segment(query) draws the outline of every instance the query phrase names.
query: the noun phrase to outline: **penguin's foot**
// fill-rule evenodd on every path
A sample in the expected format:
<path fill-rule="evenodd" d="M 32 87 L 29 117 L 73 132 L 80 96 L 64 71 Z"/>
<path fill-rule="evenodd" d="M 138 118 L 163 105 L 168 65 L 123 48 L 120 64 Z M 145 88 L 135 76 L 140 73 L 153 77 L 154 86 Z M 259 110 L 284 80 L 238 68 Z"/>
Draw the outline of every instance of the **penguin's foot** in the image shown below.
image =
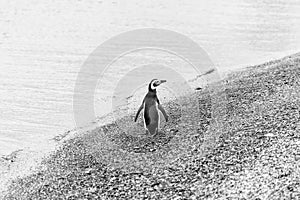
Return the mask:
<path fill-rule="evenodd" d="M 159 132 L 157 128 L 155 132 L 153 135 L 153 137 L 155 137 L 159 135 Z"/>
<path fill-rule="evenodd" d="M 146 129 L 146 134 L 147 136 L 151 135 L 149 131 L 147 130 Z"/>

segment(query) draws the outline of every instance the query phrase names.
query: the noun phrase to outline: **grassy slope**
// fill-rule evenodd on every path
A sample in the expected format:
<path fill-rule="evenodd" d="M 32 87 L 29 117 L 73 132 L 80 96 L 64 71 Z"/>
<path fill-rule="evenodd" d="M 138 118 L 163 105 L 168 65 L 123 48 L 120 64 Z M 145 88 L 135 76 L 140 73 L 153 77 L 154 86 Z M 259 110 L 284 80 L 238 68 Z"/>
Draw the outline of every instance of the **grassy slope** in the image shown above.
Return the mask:
<path fill-rule="evenodd" d="M 292 56 L 237 72 L 224 81 L 224 89 L 222 93 L 213 92 L 211 98 L 203 93 L 197 93 L 193 95 L 165 105 L 171 117 L 171 121 L 164 126 L 163 132 L 153 138 L 137 134 L 139 129 L 128 127 L 133 116 L 129 116 L 119 121 L 97 129 L 82 136 L 69 140 L 55 154 L 45 161 L 46 169 L 25 178 L 16 180 L 11 186 L 5 199 L 55 199 L 59 197 L 63 199 L 93 198 L 112 199 L 140 199 L 144 198 L 155 199 L 194 199 L 198 198 L 213 199 L 223 199 L 229 197 L 251 199 L 268 197 L 271 199 L 300 198 L 300 136 L 299 132 L 300 104 L 299 92 L 300 62 L 300 53 Z M 128 134 L 124 134 L 122 130 L 128 130 Z"/>

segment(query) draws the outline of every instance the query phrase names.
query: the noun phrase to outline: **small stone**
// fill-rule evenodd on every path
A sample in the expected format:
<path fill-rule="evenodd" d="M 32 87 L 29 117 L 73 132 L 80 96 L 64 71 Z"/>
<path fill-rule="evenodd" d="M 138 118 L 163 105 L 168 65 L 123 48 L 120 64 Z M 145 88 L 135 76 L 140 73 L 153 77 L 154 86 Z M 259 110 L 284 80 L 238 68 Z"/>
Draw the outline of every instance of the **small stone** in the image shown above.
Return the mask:
<path fill-rule="evenodd" d="M 263 135 L 266 137 L 274 137 L 276 136 L 272 133 L 268 133 L 268 134 Z"/>
<path fill-rule="evenodd" d="M 97 188 L 93 187 L 91 189 L 90 187 L 87 191 L 90 193 L 95 193 L 97 190 Z"/>
<path fill-rule="evenodd" d="M 91 174 L 92 168 L 89 168 L 85 169 L 84 173 L 87 174 Z"/>

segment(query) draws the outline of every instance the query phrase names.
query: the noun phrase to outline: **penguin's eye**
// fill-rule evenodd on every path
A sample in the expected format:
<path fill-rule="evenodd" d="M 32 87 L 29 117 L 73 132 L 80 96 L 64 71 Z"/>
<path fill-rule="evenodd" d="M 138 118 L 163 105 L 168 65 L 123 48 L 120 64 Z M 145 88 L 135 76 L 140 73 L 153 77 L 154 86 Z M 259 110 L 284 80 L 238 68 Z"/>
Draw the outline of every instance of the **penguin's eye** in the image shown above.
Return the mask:
<path fill-rule="evenodd" d="M 155 81 L 153 85 L 154 87 L 155 85 L 155 87 L 159 85 L 159 81 Z"/>

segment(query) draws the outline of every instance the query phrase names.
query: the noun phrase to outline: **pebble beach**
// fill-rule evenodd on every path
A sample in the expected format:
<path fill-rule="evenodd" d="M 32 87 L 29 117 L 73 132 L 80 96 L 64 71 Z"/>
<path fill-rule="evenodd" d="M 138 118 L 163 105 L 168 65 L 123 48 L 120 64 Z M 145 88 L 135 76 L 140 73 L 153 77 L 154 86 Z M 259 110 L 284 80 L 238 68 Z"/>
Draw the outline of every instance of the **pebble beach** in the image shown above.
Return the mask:
<path fill-rule="evenodd" d="M 3 200 L 18 199 L 254 199 L 300 199 L 300 89 L 300 52 L 283 58 L 233 72 L 216 85 L 210 88 L 204 88 L 191 94 L 169 102 L 163 105 L 169 116 L 169 122 L 164 124 L 161 131 L 155 136 L 146 135 L 140 131 L 143 126 L 141 117 L 135 129 L 125 125 L 133 123 L 134 115 L 127 116 L 116 121 L 83 133 L 64 141 L 60 141 L 58 148 L 49 155 L 43 158 L 37 169 L 28 175 L 11 180 L 5 193 L 1 196 Z M 124 127 L 119 126 L 124 123 Z"/>

